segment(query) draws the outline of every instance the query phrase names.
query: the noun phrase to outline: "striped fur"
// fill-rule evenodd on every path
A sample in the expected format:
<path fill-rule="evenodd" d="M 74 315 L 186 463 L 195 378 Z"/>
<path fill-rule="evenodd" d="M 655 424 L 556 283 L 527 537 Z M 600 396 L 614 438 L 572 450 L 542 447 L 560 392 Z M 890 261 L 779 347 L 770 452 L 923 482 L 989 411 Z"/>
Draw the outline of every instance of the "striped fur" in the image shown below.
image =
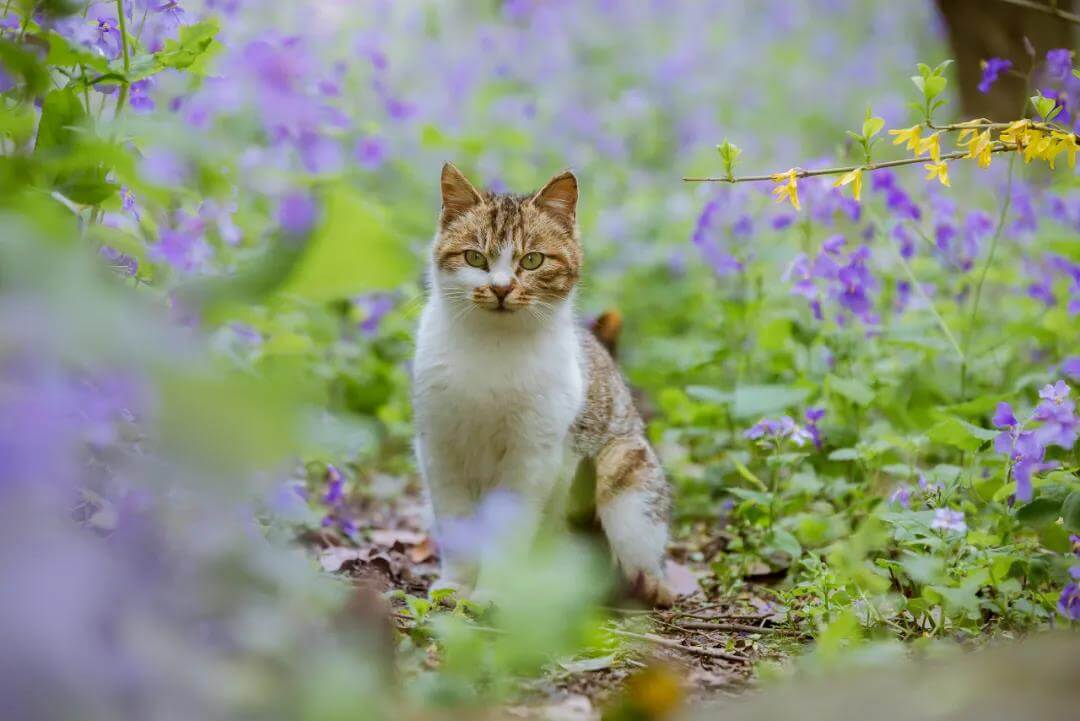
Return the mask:
<path fill-rule="evenodd" d="M 429 298 L 421 317 L 414 368 L 414 407 L 417 458 L 432 500 L 437 532 L 453 520 L 471 515 L 484 497 L 495 489 L 510 489 L 524 499 L 524 517 L 514 523 L 519 535 L 529 541 L 539 527 L 565 517 L 571 482 L 583 466 L 595 471 L 594 511 L 608 539 L 614 558 L 634 588 L 648 601 L 662 606 L 673 601 L 661 571 L 670 501 L 667 484 L 626 385 L 607 350 L 575 321 L 573 293 L 581 274 L 582 255 L 576 222 L 577 180 L 571 173 L 561 173 L 533 195 L 503 195 L 479 192 L 451 165 L 445 166 L 442 179 L 443 208 L 432 249 Z M 443 584 L 469 587 L 475 584 L 477 568 L 443 554 Z M 521 265 L 529 253 L 543 253 L 543 262 L 531 271 Z M 484 267 L 469 265 L 470 252 L 482 254 Z M 482 562 L 478 583 L 484 585 Z"/>

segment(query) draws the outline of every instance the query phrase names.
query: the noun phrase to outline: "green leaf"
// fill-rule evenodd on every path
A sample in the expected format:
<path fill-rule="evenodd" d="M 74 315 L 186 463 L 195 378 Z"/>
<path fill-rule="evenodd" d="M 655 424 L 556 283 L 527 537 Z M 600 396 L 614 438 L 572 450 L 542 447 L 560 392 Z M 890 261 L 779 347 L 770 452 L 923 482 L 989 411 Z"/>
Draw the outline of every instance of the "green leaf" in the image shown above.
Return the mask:
<path fill-rule="evenodd" d="M 1064 525 L 1066 529 L 1075 532 L 1080 532 L 1080 491 L 1072 491 L 1066 498 L 1062 505 L 1061 514 L 1064 520 Z"/>
<path fill-rule="evenodd" d="M 921 93 L 926 94 L 926 82 L 923 76 L 912 76 L 911 79 L 913 83 Z"/>
<path fill-rule="evenodd" d="M 925 84 L 924 95 L 928 101 L 941 94 L 944 90 L 947 84 L 947 79 L 941 76 L 932 76 L 926 79 Z"/>
<path fill-rule="evenodd" d="M 876 135 L 884 128 L 885 120 L 880 117 L 871 117 L 864 121 L 862 128 L 863 135 L 867 138 L 870 138 Z"/>
<path fill-rule="evenodd" d="M 167 41 L 163 50 L 155 54 L 156 61 L 164 68 L 185 69 L 197 75 L 205 74 L 209 60 L 220 50 L 221 45 L 214 40 L 220 28 L 216 20 L 209 19 L 198 23 L 181 27 L 178 39 Z"/>
<path fill-rule="evenodd" d="M 1039 497 L 1018 509 L 1016 514 L 1017 520 L 1029 526 L 1040 527 L 1056 521 L 1060 514 L 1063 505 L 1061 500 L 1047 497 Z"/>
<path fill-rule="evenodd" d="M 109 60 L 104 56 L 78 44 L 73 43 L 55 31 L 50 31 L 45 37 L 49 47 L 46 61 L 49 65 L 64 67 L 76 67 L 81 65 L 104 74 L 109 71 Z"/>
<path fill-rule="evenodd" d="M 975 451 L 986 441 L 991 440 L 997 435 L 995 431 L 984 429 L 955 417 L 947 417 L 932 427 L 928 434 L 931 440 L 958 448 L 965 451 Z"/>
<path fill-rule="evenodd" d="M 332 188 L 326 196 L 325 220 L 315 232 L 292 274 L 283 286 L 285 292 L 320 301 L 336 300 L 371 291 L 393 289 L 416 273 L 415 260 L 401 238 L 387 229 L 394 227 L 378 206 L 366 201 L 354 190 L 343 183 Z"/>
<path fill-rule="evenodd" d="M 49 72 L 34 53 L 17 43 L 4 39 L 0 39 L 0 67 L 4 68 L 7 75 L 20 79 L 22 86 L 20 96 L 27 98 L 36 97 L 44 93 L 49 86 Z"/>
<path fill-rule="evenodd" d="M 86 118 L 86 113 L 81 101 L 72 88 L 52 90 L 46 96 L 42 105 L 42 113 L 35 148 L 35 153 L 61 148 L 69 148 L 75 144 L 78 130 Z"/>
<path fill-rule="evenodd" d="M 835 393 L 862 407 L 868 406 L 874 399 L 875 393 L 870 387 L 861 381 L 851 378 L 841 378 L 830 374 L 826 379 L 826 387 L 830 393 Z"/>
<path fill-rule="evenodd" d="M 856 449 L 852 448 L 842 448 L 832 451 L 828 456 L 828 460 L 843 461 L 847 461 L 859 459 L 859 455 Z"/>

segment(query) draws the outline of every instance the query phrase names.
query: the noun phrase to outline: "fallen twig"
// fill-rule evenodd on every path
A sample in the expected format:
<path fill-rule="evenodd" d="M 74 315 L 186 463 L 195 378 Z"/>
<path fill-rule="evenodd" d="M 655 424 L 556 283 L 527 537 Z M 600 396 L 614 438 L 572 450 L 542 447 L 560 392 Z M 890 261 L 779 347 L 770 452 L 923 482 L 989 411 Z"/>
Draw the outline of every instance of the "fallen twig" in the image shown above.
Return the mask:
<path fill-rule="evenodd" d="M 745 664 L 749 663 L 749 659 L 745 657 L 710 648 L 699 646 L 684 645 L 679 641 L 651 634 L 642 634 L 614 629 L 607 629 L 614 635 L 645 641 L 669 648 L 680 650 L 698 655 L 726 660 L 736 663 Z"/>
<path fill-rule="evenodd" d="M 767 633 L 783 633 L 782 629 L 770 627 L 760 627 L 747 624 L 733 623 L 727 623 L 695 621 L 689 622 L 677 622 L 676 628 L 687 630 L 735 631 L 740 632 Z"/>

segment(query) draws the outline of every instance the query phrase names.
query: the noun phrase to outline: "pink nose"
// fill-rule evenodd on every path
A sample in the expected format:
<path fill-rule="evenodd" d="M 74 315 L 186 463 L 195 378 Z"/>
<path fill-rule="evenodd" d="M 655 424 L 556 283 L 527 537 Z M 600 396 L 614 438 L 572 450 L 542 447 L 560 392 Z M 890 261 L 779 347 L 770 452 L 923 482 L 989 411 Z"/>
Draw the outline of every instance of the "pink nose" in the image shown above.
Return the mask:
<path fill-rule="evenodd" d="M 498 285 L 492 284 L 490 287 L 495 296 L 501 301 L 505 299 L 513 289 L 513 283 L 505 285 Z"/>

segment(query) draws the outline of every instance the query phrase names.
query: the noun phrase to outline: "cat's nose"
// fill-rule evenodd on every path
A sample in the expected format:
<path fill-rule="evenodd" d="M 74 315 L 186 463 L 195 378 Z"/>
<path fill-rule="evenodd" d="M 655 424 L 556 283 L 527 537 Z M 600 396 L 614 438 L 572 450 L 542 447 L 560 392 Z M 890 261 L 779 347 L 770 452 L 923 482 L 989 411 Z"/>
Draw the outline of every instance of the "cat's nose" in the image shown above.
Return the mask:
<path fill-rule="evenodd" d="M 496 297 L 501 301 L 505 299 L 513 289 L 514 285 L 512 280 L 504 284 L 499 284 L 493 283 L 489 286 Z"/>

